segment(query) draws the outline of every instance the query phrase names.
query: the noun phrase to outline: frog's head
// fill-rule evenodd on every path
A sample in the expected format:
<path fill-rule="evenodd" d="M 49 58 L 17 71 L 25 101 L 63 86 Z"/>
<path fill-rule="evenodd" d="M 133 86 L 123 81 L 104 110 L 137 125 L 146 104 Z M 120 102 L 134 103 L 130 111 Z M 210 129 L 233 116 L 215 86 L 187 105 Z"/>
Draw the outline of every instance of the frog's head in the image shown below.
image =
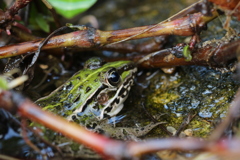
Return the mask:
<path fill-rule="evenodd" d="M 85 63 L 84 68 L 81 72 L 83 76 L 85 76 L 83 80 L 85 80 L 83 89 L 85 96 L 85 102 L 81 104 L 81 107 L 78 107 L 73 113 L 78 117 L 84 114 L 93 113 L 100 119 L 102 119 L 107 116 L 111 117 L 115 115 L 120 112 L 123 107 L 123 103 L 126 99 L 131 88 L 133 84 L 135 75 L 137 71 L 137 69 L 133 62 L 127 61 L 121 61 L 104 63 L 98 58 L 92 58 Z"/>
<path fill-rule="evenodd" d="M 83 116 L 86 118 L 93 114 L 95 116 L 101 119 L 107 116 L 113 116 L 117 114 L 123 107 L 123 103 L 127 97 L 130 89 L 133 84 L 134 79 L 137 69 L 133 62 L 127 61 L 121 61 L 105 63 L 99 58 L 91 58 L 85 63 L 83 71 L 82 69 L 74 75 L 66 82 L 61 86 L 49 95 L 36 101 L 36 105 L 37 104 L 54 113 L 65 117 L 69 120 L 78 122 L 84 120 Z"/>
<path fill-rule="evenodd" d="M 117 62 L 111 62 L 104 65 L 103 64 L 103 69 L 101 73 L 100 80 L 103 84 L 103 88 L 99 94 L 98 93 L 97 99 L 98 103 L 102 106 L 101 113 L 99 117 L 101 119 L 106 116 L 114 116 L 120 112 L 123 107 L 124 102 L 128 96 L 130 89 L 134 82 L 134 78 L 137 71 L 137 69 L 134 64 L 133 62 L 127 61 L 119 61 Z"/>

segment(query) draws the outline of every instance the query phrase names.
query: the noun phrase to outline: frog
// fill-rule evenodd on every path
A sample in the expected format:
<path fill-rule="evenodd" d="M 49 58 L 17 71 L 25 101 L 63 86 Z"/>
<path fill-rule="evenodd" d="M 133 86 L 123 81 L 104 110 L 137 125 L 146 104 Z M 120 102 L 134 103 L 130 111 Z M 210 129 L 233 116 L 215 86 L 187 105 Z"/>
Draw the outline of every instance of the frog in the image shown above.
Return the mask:
<path fill-rule="evenodd" d="M 85 64 L 82 70 L 81 70 L 76 73 L 62 85 L 55 90 L 47 96 L 39 99 L 34 103 L 46 110 L 61 116 L 65 118 L 69 121 L 72 121 L 84 126 L 86 126 L 86 121 L 91 117 L 97 117 L 98 120 L 104 119 L 106 117 L 112 117 L 116 115 L 121 111 L 123 107 L 123 103 L 126 99 L 133 84 L 137 69 L 133 62 L 129 61 L 121 61 L 105 63 L 102 59 L 95 57 L 88 60 Z"/>
<path fill-rule="evenodd" d="M 110 137 L 118 139 L 127 139 L 126 137 L 132 136 L 136 137 L 142 136 L 146 134 L 155 127 L 162 123 L 151 123 L 143 127 L 137 128 L 117 127 L 113 124 L 108 122 L 111 117 L 115 117 L 121 111 L 128 96 L 131 88 L 133 86 L 135 77 L 137 72 L 137 67 L 133 62 L 129 61 L 104 62 L 101 58 L 95 57 L 89 59 L 84 65 L 83 69 L 74 74 L 74 75 L 63 84 L 47 96 L 39 99 L 35 103 L 42 108 L 55 114 L 63 117 L 69 121 L 74 122 L 94 132 L 107 135 Z M 77 144 L 71 141 L 71 142 L 61 135 L 54 134 L 52 141 L 56 145 L 60 146 L 74 155 L 80 154 L 79 147 L 73 151 Z"/>

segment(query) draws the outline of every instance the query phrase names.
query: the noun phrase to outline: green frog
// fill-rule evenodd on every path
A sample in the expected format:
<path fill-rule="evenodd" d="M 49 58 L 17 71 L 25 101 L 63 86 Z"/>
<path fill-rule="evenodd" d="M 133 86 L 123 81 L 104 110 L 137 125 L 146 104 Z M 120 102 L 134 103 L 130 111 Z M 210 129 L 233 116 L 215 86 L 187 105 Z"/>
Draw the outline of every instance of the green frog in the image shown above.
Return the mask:
<path fill-rule="evenodd" d="M 75 122 L 85 126 L 85 122 L 87 121 L 89 117 L 96 117 L 100 120 L 106 117 L 112 117 L 119 113 L 123 107 L 123 103 L 128 96 L 130 89 L 133 84 L 135 75 L 137 71 L 137 69 L 133 62 L 127 61 L 122 61 L 105 63 L 99 58 L 91 58 L 85 63 L 84 68 L 75 74 L 61 86 L 54 91 L 49 95 L 38 100 L 35 103 L 40 106 L 44 109 L 66 118 L 67 120 Z"/>
<path fill-rule="evenodd" d="M 146 126 L 138 128 L 134 128 L 114 127 L 114 124 L 108 123 L 107 120 L 112 117 L 114 117 L 120 112 L 123 107 L 123 103 L 126 99 L 133 84 L 137 69 L 133 62 L 127 61 L 121 61 L 105 63 L 99 58 L 91 58 L 85 63 L 84 68 L 75 74 L 61 86 L 54 91 L 49 95 L 38 100 L 35 103 L 44 109 L 66 118 L 67 120 L 75 122 L 95 132 L 99 132 L 118 139 L 126 139 L 130 134 L 130 136 L 138 137 L 146 134 L 153 128 L 161 123 L 150 124 Z M 54 137 L 51 141 L 58 145 L 75 154 L 80 155 L 79 147 L 72 147 L 77 145 L 61 136 L 56 136 L 56 133 Z"/>

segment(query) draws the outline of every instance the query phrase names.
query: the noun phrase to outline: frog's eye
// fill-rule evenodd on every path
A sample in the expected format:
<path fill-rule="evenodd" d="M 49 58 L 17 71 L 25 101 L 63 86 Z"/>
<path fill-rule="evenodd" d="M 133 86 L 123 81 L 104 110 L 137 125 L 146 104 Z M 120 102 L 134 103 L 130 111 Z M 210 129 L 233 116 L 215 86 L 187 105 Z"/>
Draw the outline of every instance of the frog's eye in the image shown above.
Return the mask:
<path fill-rule="evenodd" d="M 113 86 L 119 85 L 117 84 L 119 83 L 121 78 L 118 72 L 114 70 L 111 70 L 108 75 L 108 78 L 107 79 L 110 85 L 111 84 Z"/>

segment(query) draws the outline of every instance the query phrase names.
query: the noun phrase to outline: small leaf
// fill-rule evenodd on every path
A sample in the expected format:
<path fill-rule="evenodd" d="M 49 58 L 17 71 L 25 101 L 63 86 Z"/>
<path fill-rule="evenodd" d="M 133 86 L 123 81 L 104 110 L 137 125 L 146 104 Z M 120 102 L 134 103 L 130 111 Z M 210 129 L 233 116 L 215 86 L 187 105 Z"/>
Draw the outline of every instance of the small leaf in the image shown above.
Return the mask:
<path fill-rule="evenodd" d="M 8 83 L 6 79 L 5 78 L 1 76 L 0 79 L 0 90 L 7 90 L 8 88 Z"/>
<path fill-rule="evenodd" d="M 49 3 L 54 7 L 57 12 L 66 18 L 70 18 L 69 19 L 83 12 L 92 6 L 97 0 L 48 0 Z"/>
<path fill-rule="evenodd" d="M 187 46 L 184 46 L 183 51 L 183 56 L 184 56 L 186 61 L 191 61 L 192 59 L 191 52 L 189 48 L 189 45 L 185 45 Z"/>
<path fill-rule="evenodd" d="M 0 5 L 0 6 L 1 9 L 5 9 L 6 7 L 6 3 L 5 2 L 1 2 Z"/>
<path fill-rule="evenodd" d="M 35 20 L 39 27 L 46 32 L 49 33 L 50 29 L 50 27 L 46 20 L 45 18 L 44 20 L 44 16 L 40 14 L 36 14 L 38 15 L 35 17 Z"/>

